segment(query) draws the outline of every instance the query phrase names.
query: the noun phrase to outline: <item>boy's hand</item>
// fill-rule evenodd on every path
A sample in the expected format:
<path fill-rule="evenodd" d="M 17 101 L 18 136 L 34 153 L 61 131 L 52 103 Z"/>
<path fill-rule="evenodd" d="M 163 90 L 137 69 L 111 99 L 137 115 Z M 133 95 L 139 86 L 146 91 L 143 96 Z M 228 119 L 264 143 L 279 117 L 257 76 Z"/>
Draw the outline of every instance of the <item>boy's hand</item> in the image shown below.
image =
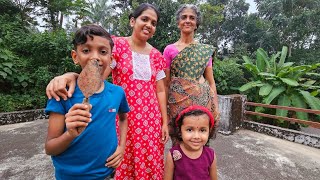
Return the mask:
<path fill-rule="evenodd" d="M 67 131 L 72 137 L 76 137 L 80 135 L 81 133 L 78 129 L 79 127 L 83 127 L 85 128 L 91 120 L 91 115 L 89 111 L 87 109 L 89 108 L 88 105 L 84 104 L 75 104 L 70 108 L 69 112 L 65 115 L 66 119 L 65 120 Z"/>
<path fill-rule="evenodd" d="M 125 147 L 118 146 L 116 150 L 106 161 L 107 163 L 104 165 L 111 168 L 117 168 L 120 164 L 123 159 L 125 148 Z"/>

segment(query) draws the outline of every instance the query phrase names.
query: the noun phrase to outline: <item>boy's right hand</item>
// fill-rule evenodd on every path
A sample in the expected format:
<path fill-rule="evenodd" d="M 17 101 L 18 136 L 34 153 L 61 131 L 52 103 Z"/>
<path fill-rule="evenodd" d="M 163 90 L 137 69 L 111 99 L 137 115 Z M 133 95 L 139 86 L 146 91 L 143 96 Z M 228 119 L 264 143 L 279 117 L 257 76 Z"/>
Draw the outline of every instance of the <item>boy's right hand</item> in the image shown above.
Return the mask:
<path fill-rule="evenodd" d="M 82 131 L 81 132 L 79 131 L 78 130 L 79 127 L 83 127 L 85 128 L 91 120 L 91 114 L 88 110 L 90 107 L 88 105 L 84 104 L 76 104 L 72 106 L 69 111 L 65 116 L 65 121 L 68 134 L 75 138 L 76 137 L 80 135 Z"/>
<path fill-rule="evenodd" d="M 60 101 L 60 97 L 65 100 L 69 97 L 72 97 L 72 95 L 74 91 L 76 83 L 76 79 L 78 75 L 79 74 L 73 73 L 67 73 L 56 77 L 50 81 L 46 88 L 46 94 L 49 99 L 54 98 L 58 101 Z M 69 89 L 67 90 L 66 88 L 68 85 Z"/>

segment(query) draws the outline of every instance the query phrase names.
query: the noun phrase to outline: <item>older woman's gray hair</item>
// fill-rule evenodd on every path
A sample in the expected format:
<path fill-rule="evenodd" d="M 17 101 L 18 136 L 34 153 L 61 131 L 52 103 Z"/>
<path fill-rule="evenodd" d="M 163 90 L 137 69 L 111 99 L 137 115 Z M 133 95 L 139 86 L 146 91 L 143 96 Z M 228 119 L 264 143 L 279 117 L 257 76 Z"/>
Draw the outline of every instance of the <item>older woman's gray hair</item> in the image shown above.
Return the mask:
<path fill-rule="evenodd" d="M 182 5 L 181 5 L 179 9 L 176 12 L 176 21 L 179 22 L 180 20 L 181 13 L 186 9 L 192 9 L 196 15 L 196 24 L 197 28 L 198 28 L 201 22 L 201 14 L 199 9 L 196 5 L 190 4 L 184 4 Z"/>

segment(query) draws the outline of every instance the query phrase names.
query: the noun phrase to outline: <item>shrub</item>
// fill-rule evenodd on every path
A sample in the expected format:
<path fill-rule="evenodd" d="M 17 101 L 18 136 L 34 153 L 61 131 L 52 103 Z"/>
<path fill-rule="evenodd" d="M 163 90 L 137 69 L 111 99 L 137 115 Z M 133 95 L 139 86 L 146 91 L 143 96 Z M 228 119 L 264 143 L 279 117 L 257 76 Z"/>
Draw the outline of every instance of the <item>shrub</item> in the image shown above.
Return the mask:
<path fill-rule="evenodd" d="M 238 59 L 229 59 L 221 61 L 219 60 L 215 60 L 213 67 L 215 81 L 218 93 L 218 94 L 223 95 L 231 94 L 235 94 L 239 93 L 238 88 L 244 84 L 245 83 L 245 79 L 243 77 L 243 72 L 240 67 L 241 66 L 236 63 Z"/>

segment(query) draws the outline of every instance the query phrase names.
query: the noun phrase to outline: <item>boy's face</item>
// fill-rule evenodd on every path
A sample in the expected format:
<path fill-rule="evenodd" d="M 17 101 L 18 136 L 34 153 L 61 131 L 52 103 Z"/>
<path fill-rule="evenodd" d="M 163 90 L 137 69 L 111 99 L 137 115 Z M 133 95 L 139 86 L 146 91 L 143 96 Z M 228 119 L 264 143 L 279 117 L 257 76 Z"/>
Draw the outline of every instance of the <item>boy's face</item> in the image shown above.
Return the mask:
<path fill-rule="evenodd" d="M 97 36 L 93 36 L 93 40 L 91 37 L 87 36 L 87 41 L 85 44 L 81 44 L 77 46 L 76 50 L 72 50 L 71 55 L 75 64 L 79 64 L 80 65 L 82 69 L 86 66 L 89 61 L 94 59 L 98 60 L 99 64 L 100 67 L 101 65 L 101 73 L 103 73 L 106 68 L 110 65 L 112 57 L 112 51 L 109 40 L 103 37 Z"/>

